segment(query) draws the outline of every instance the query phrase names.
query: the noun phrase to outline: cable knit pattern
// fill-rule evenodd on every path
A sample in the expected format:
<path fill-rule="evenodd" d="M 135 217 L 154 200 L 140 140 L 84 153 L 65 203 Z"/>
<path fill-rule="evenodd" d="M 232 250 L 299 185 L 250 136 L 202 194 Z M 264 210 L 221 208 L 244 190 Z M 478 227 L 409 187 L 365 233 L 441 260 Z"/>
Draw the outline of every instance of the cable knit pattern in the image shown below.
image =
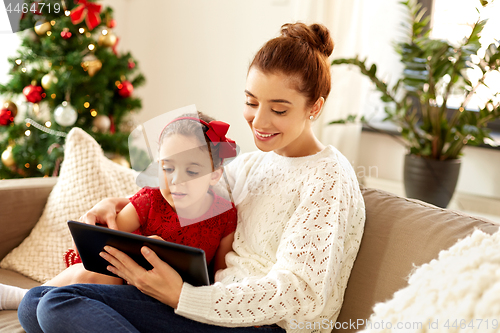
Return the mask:
<path fill-rule="evenodd" d="M 364 203 L 354 171 L 345 157 L 332 146 L 328 146 L 321 152 L 311 156 L 295 158 L 284 157 L 272 152 L 255 152 L 241 155 L 226 168 L 238 212 L 238 221 L 233 249 L 226 257 L 228 268 L 217 273 L 215 285 L 204 287 L 194 287 L 184 284 L 176 312 L 191 319 L 220 326 L 240 326 L 263 325 L 276 323 L 290 332 L 325 332 L 330 331 L 318 325 L 324 320 L 335 321 L 340 311 L 346 286 L 361 240 L 365 218 Z M 317 323 L 315 329 L 299 329 L 299 323 Z"/>

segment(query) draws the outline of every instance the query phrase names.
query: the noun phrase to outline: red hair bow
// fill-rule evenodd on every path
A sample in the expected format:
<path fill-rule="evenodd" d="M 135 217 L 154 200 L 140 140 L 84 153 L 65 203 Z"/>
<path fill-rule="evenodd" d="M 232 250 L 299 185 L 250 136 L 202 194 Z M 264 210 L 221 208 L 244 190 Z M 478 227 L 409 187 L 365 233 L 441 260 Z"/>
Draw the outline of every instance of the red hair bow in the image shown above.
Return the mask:
<path fill-rule="evenodd" d="M 235 141 L 230 139 L 225 136 L 230 126 L 230 125 L 224 122 L 220 121 L 212 121 L 208 123 L 198 118 L 194 117 L 180 117 L 173 120 L 166 125 L 164 129 L 172 123 L 176 121 L 185 119 L 197 121 L 209 128 L 208 129 L 205 134 L 216 147 L 220 142 L 219 152 L 219 157 L 223 159 L 228 158 L 236 157 L 237 154 Z"/>
<path fill-rule="evenodd" d="M 230 125 L 224 122 L 220 121 L 211 121 L 208 125 L 205 121 L 201 120 L 199 121 L 208 127 L 206 134 L 207 136 L 216 147 L 220 141 L 222 144 L 219 149 L 219 158 L 226 158 L 236 157 L 236 142 L 230 139 L 225 136 L 230 126 Z"/>
<path fill-rule="evenodd" d="M 75 0 L 75 3 L 80 4 L 72 10 L 70 16 L 72 23 L 76 25 L 76 24 L 80 23 L 85 19 L 87 25 L 90 31 L 99 25 L 101 21 L 100 14 L 101 9 L 101 5 L 91 2 L 87 2 L 87 0 Z"/>

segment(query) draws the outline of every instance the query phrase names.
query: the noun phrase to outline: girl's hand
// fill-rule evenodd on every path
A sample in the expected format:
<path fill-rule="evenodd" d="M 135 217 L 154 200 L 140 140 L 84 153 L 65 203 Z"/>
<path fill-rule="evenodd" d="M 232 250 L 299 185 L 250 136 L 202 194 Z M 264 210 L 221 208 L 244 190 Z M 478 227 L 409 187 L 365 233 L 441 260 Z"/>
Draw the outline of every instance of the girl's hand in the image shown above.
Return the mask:
<path fill-rule="evenodd" d="M 150 296 L 175 309 L 178 304 L 183 283 L 183 281 L 179 274 L 170 266 L 159 258 L 154 252 L 147 247 L 142 247 L 141 252 L 146 259 L 154 268 L 148 271 L 139 265 L 126 254 L 110 246 L 107 246 L 103 249 L 107 252 L 101 252 L 101 256 L 113 266 L 108 266 L 109 271 L 119 276 L 145 294 Z"/>
<path fill-rule="evenodd" d="M 98 224 L 107 226 L 108 228 L 117 230 L 118 228 L 116 223 L 116 219 L 117 213 L 125 207 L 129 201 L 127 198 L 105 198 L 98 203 L 82 216 L 78 219 L 85 223 L 94 225 Z"/>

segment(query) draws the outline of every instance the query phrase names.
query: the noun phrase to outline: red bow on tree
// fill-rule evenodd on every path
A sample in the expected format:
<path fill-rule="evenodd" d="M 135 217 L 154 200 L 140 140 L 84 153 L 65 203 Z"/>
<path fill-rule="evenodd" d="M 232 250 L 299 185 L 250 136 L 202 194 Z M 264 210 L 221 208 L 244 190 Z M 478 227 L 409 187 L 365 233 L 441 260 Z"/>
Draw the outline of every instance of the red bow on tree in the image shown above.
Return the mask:
<path fill-rule="evenodd" d="M 76 3 L 80 5 L 72 10 L 70 16 L 72 23 L 76 25 L 76 24 L 80 23 L 85 19 L 87 25 L 89 30 L 93 30 L 97 26 L 100 24 L 101 20 L 100 16 L 101 6 L 100 4 L 93 3 L 86 0 L 75 0 L 75 4 Z"/>
<path fill-rule="evenodd" d="M 220 143 L 222 143 L 219 149 L 219 156 L 221 159 L 235 157 L 237 152 L 236 151 L 236 142 L 230 139 L 225 136 L 228 130 L 230 125 L 224 122 L 220 121 L 212 121 L 208 124 L 200 119 L 200 121 L 209 128 L 206 133 L 207 136 L 216 147 Z"/>

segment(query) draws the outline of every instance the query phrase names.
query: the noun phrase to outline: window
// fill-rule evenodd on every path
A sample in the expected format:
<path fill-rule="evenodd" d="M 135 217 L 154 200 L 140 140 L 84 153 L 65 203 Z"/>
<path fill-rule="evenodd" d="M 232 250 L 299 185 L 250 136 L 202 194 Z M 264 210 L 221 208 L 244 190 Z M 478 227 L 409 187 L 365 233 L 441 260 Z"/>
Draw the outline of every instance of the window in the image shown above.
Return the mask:
<path fill-rule="evenodd" d="M 457 44 L 461 42 L 465 36 L 470 35 L 473 24 L 479 20 L 489 19 L 481 34 L 480 42 L 482 47 L 478 52 L 478 57 L 474 57 L 472 60 L 476 65 L 479 61 L 479 57 L 484 56 L 486 50 L 489 45 L 493 43 L 497 43 L 500 38 L 500 9 L 500 5 L 499 1 L 495 1 L 484 7 L 482 7 L 479 0 L 474 1 L 468 0 L 433 0 L 432 23 L 432 32 L 431 36 L 435 38 L 448 40 L 451 44 Z M 474 110 L 478 110 L 484 107 L 485 103 L 496 93 L 500 92 L 500 74 L 497 70 L 488 74 L 484 80 L 488 87 L 480 86 L 467 105 L 467 109 Z M 481 70 L 477 67 L 467 70 L 467 76 L 474 86 L 482 76 Z M 463 98 L 455 95 L 450 97 L 448 104 L 450 108 L 458 108 Z M 497 95 L 496 100 L 500 99 Z"/>

